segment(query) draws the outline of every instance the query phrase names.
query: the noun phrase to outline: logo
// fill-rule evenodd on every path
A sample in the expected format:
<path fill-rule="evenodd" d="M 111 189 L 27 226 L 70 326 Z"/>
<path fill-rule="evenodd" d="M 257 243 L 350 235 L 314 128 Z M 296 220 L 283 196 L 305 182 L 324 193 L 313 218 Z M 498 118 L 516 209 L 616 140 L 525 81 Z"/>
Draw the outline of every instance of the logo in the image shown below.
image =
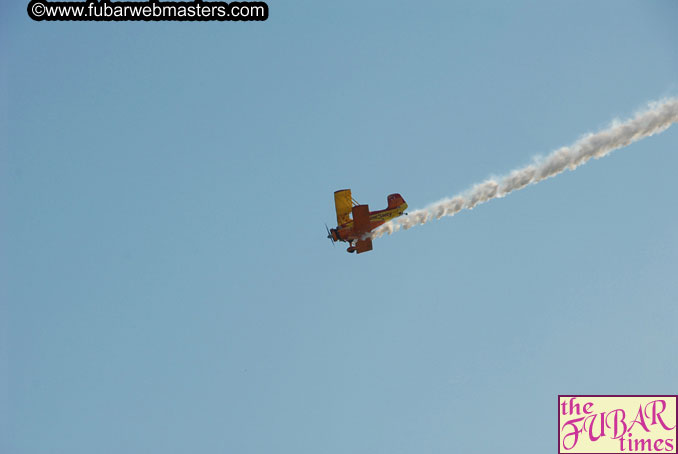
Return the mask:
<path fill-rule="evenodd" d="M 559 454 L 571 453 L 586 454 L 653 453 L 676 454 L 678 435 L 677 423 L 678 417 L 678 395 L 636 396 L 571 395 L 558 395 L 558 412 Z"/>

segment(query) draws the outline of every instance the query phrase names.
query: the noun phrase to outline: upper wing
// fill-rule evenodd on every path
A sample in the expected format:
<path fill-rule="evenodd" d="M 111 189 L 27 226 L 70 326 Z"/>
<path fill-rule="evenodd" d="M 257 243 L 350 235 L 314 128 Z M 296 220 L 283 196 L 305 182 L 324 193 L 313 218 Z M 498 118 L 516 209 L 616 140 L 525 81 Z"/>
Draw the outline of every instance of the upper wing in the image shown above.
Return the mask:
<path fill-rule="evenodd" d="M 352 198 L 350 189 L 336 191 L 334 194 L 336 214 L 337 216 L 337 222 L 339 226 L 345 224 L 350 221 L 350 215 L 352 207 Z"/>

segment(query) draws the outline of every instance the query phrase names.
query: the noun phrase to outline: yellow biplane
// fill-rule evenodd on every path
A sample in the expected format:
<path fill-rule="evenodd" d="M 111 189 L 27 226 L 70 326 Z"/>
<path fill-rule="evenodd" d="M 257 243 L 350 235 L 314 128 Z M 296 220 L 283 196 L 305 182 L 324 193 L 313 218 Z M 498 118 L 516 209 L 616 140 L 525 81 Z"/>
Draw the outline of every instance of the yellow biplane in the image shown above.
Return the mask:
<path fill-rule="evenodd" d="M 368 205 L 358 204 L 352 197 L 350 188 L 334 192 L 337 227 L 332 229 L 327 229 L 329 238 L 334 242 L 341 241 L 351 243 L 346 252 L 353 252 L 360 253 L 372 250 L 372 240 L 364 237 L 371 231 L 388 221 L 402 215 L 408 206 L 400 194 L 390 194 L 387 198 L 388 204 L 386 209 L 370 212 Z"/>

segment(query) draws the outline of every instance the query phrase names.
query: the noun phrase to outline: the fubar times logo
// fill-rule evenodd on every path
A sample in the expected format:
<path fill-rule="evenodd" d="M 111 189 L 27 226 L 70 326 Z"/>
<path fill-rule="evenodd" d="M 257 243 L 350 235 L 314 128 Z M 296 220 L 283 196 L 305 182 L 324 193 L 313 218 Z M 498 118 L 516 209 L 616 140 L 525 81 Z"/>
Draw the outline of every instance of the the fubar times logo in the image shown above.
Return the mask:
<path fill-rule="evenodd" d="M 645 395 L 623 396 L 601 395 L 558 395 L 558 408 L 559 454 L 571 453 L 582 454 L 657 453 L 677 454 L 678 436 L 677 422 L 678 418 L 678 395 Z"/>

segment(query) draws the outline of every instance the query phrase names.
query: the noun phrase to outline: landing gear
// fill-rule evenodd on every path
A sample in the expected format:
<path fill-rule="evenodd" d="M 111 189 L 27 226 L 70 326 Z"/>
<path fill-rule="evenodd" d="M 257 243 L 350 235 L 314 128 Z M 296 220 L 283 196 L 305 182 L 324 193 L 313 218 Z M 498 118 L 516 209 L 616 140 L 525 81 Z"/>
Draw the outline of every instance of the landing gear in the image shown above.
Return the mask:
<path fill-rule="evenodd" d="M 354 253 L 356 251 L 356 247 L 352 246 L 351 246 L 347 248 L 347 252 L 352 253 Z"/>

